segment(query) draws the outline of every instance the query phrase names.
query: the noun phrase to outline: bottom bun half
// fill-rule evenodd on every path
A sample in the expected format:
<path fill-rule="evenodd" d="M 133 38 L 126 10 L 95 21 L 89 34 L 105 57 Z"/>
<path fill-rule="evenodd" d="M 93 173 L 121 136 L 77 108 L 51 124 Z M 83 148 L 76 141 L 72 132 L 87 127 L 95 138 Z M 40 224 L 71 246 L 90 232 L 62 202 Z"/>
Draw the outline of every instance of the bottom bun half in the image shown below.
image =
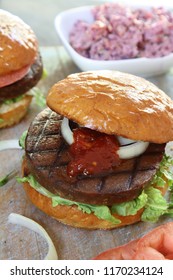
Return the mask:
<path fill-rule="evenodd" d="M 19 123 L 26 114 L 28 110 L 28 108 L 32 100 L 32 96 L 26 95 L 21 99 L 21 100 L 14 103 L 8 105 L 4 104 L 3 103 L 0 107 L 0 119 L 2 119 L 2 121 L 0 123 L 0 128 L 3 128 L 11 126 L 16 124 Z"/>
<path fill-rule="evenodd" d="M 143 210 L 138 211 L 137 215 L 122 217 L 124 216 L 119 216 L 114 214 L 115 217 L 121 220 L 121 224 L 112 224 L 112 223 L 105 220 L 98 219 L 94 214 L 90 214 L 84 213 L 80 210 L 75 205 L 73 206 L 59 205 L 55 207 L 52 206 L 52 202 L 51 198 L 49 198 L 39 193 L 28 184 L 30 183 L 23 183 L 26 193 L 29 198 L 34 205 L 45 213 L 59 221 L 67 225 L 69 225 L 75 227 L 89 229 L 111 229 L 135 223 L 139 221 Z"/>

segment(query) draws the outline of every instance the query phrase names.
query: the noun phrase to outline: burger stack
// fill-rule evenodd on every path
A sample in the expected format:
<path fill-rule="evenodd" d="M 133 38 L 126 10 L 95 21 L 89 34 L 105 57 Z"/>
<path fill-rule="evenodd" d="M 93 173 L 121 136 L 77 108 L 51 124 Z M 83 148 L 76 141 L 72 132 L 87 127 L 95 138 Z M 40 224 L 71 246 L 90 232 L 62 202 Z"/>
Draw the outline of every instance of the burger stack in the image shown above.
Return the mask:
<path fill-rule="evenodd" d="M 26 94 L 29 90 L 37 84 L 41 77 L 43 69 L 41 57 L 39 53 L 38 46 L 38 42 L 36 37 L 32 29 L 19 18 L 4 10 L 0 10 L 0 128 L 8 127 L 17 123 L 24 117 L 26 113 L 30 103 L 32 99 L 32 96 Z"/>

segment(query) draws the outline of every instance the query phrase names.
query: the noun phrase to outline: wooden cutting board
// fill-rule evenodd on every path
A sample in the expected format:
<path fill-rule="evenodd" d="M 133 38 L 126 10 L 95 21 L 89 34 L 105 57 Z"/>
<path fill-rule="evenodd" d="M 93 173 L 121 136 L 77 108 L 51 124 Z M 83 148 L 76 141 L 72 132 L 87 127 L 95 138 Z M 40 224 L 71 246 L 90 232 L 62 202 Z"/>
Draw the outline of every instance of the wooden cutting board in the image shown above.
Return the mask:
<path fill-rule="evenodd" d="M 157 224 L 145 223 L 140 223 L 119 229 L 106 231 L 102 230 L 91 230 L 77 229 L 64 225 L 49 217 L 33 206 L 26 196 L 22 186 L 13 179 L 6 185 L 0 189 L 0 259 L 3 260 L 11 259 L 15 260 L 20 259 L 43 259 L 47 251 L 47 244 L 39 235 L 31 231 L 20 226 L 13 225 L 8 223 L 8 215 L 13 212 L 21 214 L 34 220 L 44 227 L 52 239 L 59 255 L 59 259 L 68 260 L 83 259 L 87 260 L 92 258 L 104 250 L 121 245 L 139 237 L 159 225 L 168 221 L 168 219 L 161 219 Z M 62 79 L 71 73 L 79 72 L 80 71 L 73 63 L 63 47 L 42 47 L 41 52 L 43 59 L 44 66 L 48 74 L 46 78 L 39 82 L 38 86 L 45 95 L 46 95 L 50 87 L 56 82 Z M 36 106 L 33 101 L 28 114 L 21 123 L 11 128 L 0 130 L 0 140 L 11 139 L 19 139 L 23 131 L 27 129 L 33 118 L 43 109 Z M 12 170 L 17 170 L 19 175 L 23 151 L 15 150 L 6 151 L 0 152 L 0 177 L 8 173 Z M 171 72 L 166 74 L 152 79 L 151 80 L 171 96 L 173 96 L 173 77 Z"/>

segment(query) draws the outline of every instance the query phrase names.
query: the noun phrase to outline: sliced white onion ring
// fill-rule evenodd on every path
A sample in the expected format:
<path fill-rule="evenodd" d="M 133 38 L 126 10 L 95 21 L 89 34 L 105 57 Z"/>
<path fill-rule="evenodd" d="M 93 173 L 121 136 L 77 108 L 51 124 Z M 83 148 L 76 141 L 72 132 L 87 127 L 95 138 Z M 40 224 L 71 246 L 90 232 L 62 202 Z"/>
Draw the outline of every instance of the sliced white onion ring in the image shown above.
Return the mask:
<path fill-rule="evenodd" d="M 118 136 L 118 139 L 121 145 L 117 153 L 121 159 L 129 159 L 138 156 L 143 153 L 144 153 L 147 148 L 149 144 L 149 142 L 137 141 L 136 143 L 135 140 L 128 139 L 120 136 Z M 68 119 L 64 117 L 64 118 L 62 121 L 61 128 L 61 132 L 63 137 L 68 144 L 71 145 L 74 141 L 73 133 L 69 125 L 69 121 Z"/>
<path fill-rule="evenodd" d="M 66 142 L 70 145 L 74 142 L 74 139 L 72 130 L 71 130 L 69 125 L 69 121 L 68 119 L 64 117 L 61 124 L 61 131 L 62 135 Z"/>
<path fill-rule="evenodd" d="M 49 247 L 48 252 L 45 258 L 45 260 L 57 260 L 58 258 L 56 250 L 54 245 L 51 239 L 47 233 L 44 228 L 37 223 L 31 219 L 25 217 L 25 216 L 18 214 L 15 213 L 11 213 L 8 217 L 8 222 L 11 223 L 23 226 L 41 235 L 47 242 Z"/>
<path fill-rule="evenodd" d="M 119 142 L 121 146 L 122 146 L 134 143 L 135 142 L 137 141 L 134 140 L 130 140 L 132 139 L 125 138 L 121 136 L 117 136 Z"/>
<path fill-rule="evenodd" d="M 136 142 L 135 142 L 129 145 L 123 146 L 121 146 L 119 150 L 118 149 L 117 153 L 121 159 L 128 159 L 136 157 L 140 155 L 145 152 L 145 151 L 147 148 L 149 144 L 149 142 L 145 142 L 140 141 Z"/>
<path fill-rule="evenodd" d="M 6 140 L 0 141 L 0 151 L 11 149 L 22 149 L 19 144 L 19 140 L 17 139 L 12 139 L 10 140 Z"/>

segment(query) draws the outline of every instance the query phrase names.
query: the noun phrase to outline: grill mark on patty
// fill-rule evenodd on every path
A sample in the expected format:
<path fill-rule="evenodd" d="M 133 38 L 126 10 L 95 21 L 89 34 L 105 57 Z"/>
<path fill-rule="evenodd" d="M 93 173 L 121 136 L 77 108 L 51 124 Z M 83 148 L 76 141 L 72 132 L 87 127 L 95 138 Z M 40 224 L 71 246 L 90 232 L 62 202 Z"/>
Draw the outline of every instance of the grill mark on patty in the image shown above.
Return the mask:
<path fill-rule="evenodd" d="M 100 184 L 98 184 L 97 189 L 98 192 L 101 192 L 104 188 L 106 177 L 105 176 L 100 179 Z"/>
<path fill-rule="evenodd" d="M 137 157 L 134 159 L 134 164 L 132 172 L 130 176 L 129 175 L 129 180 L 128 184 L 129 182 L 129 188 L 128 186 L 129 190 L 133 180 L 134 179 L 137 172 L 137 167 L 139 162 L 141 158 L 141 156 Z"/>
<path fill-rule="evenodd" d="M 46 127 L 48 121 L 45 122 L 45 123 L 42 131 L 38 138 L 34 138 L 36 139 L 33 149 L 33 152 L 30 152 L 30 155 L 32 155 L 35 151 L 36 150 L 38 145 L 39 145 L 39 142 L 43 135 L 45 127 Z"/>
<path fill-rule="evenodd" d="M 60 130 L 60 125 L 62 117 L 48 109 L 46 109 L 39 114 L 30 126 L 26 140 L 26 155 L 27 163 L 31 173 L 35 176 L 39 183 L 55 194 L 57 194 L 65 198 L 91 204 L 101 204 L 112 205 L 113 203 L 131 200 L 139 195 L 143 188 L 144 184 L 151 180 L 157 169 L 164 153 L 164 145 L 155 144 L 151 144 L 144 154 L 136 158 L 128 160 L 122 161 L 122 164 L 114 169 L 104 174 L 84 176 L 80 175 L 77 179 L 68 177 L 66 171 L 66 167 L 70 160 L 68 152 L 68 147 L 61 135 Z"/>
<path fill-rule="evenodd" d="M 59 150 L 56 155 L 55 161 L 54 161 L 53 165 L 50 166 L 49 173 L 49 178 L 50 178 L 54 168 L 57 167 L 57 162 L 59 162 L 61 152 L 65 149 L 66 145 L 63 141 L 60 146 Z M 63 165 L 58 165 L 61 166 Z M 63 166 L 65 166 L 64 164 Z"/>

